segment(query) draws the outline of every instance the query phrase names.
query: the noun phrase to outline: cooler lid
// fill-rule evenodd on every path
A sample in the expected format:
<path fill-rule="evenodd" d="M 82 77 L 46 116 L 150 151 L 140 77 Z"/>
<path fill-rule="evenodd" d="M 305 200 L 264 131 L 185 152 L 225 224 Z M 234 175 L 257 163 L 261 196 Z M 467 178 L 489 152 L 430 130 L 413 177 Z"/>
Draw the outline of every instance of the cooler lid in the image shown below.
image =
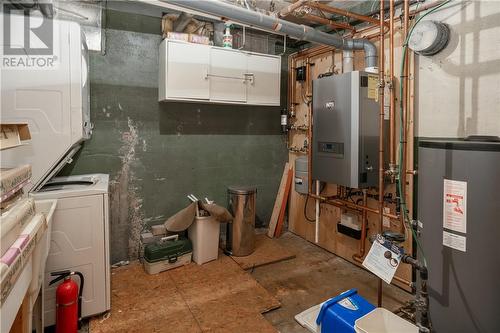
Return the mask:
<path fill-rule="evenodd" d="M 73 156 L 78 152 L 81 147 L 81 145 L 76 145 L 72 147 L 71 147 L 66 155 L 47 173 L 46 177 L 40 179 L 39 182 L 34 185 L 31 191 L 32 192 L 36 192 L 40 190 L 45 184 L 61 171 L 62 168 L 68 164 L 72 163 L 73 159 Z"/>

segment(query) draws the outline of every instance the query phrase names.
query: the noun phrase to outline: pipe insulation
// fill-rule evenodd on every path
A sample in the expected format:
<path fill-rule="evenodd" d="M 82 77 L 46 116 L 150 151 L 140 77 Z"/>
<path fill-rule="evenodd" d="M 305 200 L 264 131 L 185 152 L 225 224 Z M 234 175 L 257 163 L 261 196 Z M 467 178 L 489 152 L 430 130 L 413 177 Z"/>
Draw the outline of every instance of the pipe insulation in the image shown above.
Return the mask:
<path fill-rule="evenodd" d="M 365 64 L 366 70 L 372 72 L 376 70 L 378 61 L 377 48 L 373 43 L 366 39 L 345 39 L 338 36 L 318 31 L 309 26 L 297 24 L 274 17 L 216 0 L 193 1 L 185 0 L 162 0 L 160 1 L 184 8 L 235 21 L 244 24 L 260 28 L 282 34 L 305 41 L 332 46 L 338 49 L 347 50 L 364 50 L 365 54 Z"/>

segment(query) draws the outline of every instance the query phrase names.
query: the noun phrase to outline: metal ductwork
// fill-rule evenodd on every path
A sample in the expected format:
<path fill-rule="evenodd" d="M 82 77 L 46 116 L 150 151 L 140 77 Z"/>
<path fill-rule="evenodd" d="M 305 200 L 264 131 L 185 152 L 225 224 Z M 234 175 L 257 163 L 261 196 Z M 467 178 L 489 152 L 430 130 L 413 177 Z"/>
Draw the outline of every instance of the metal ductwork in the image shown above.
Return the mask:
<path fill-rule="evenodd" d="M 232 20 L 244 24 L 287 35 L 294 38 L 315 43 L 332 46 L 339 49 L 346 50 L 364 50 L 365 54 L 365 65 L 367 71 L 373 71 L 377 66 L 378 58 L 376 46 L 368 40 L 364 39 L 344 39 L 338 36 L 318 31 L 309 26 L 301 25 L 290 22 L 254 11 L 215 0 L 192 1 L 186 0 L 161 0 L 164 2 L 184 8 Z"/>

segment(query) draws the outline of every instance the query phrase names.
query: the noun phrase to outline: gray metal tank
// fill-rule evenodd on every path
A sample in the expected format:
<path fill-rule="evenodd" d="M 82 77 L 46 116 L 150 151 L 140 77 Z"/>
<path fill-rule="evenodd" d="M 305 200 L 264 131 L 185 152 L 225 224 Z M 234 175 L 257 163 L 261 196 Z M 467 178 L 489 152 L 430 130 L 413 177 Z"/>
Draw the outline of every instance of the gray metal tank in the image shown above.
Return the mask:
<path fill-rule="evenodd" d="M 418 159 L 418 220 L 423 224 L 422 233 L 422 246 L 427 259 L 429 275 L 428 285 L 430 301 L 430 314 L 434 333 L 449 333 L 500 332 L 499 304 L 500 298 L 500 248 L 498 244 L 500 237 L 500 142 L 479 142 L 459 140 L 421 140 L 419 144 Z M 460 199 L 458 214 L 464 214 L 466 228 L 461 230 L 450 223 L 450 219 L 444 224 L 444 208 L 448 209 L 446 216 L 450 216 L 450 202 L 454 205 L 454 201 L 445 200 L 444 192 L 445 182 L 448 189 L 446 198 L 456 196 L 457 190 L 450 186 L 449 180 L 463 182 L 453 186 L 459 189 L 466 188 L 465 200 Z"/>
<path fill-rule="evenodd" d="M 308 192 L 308 158 L 304 156 L 302 157 L 296 158 L 295 163 L 295 177 L 294 181 L 295 191 L 302 194 L 307 194 Z"/>

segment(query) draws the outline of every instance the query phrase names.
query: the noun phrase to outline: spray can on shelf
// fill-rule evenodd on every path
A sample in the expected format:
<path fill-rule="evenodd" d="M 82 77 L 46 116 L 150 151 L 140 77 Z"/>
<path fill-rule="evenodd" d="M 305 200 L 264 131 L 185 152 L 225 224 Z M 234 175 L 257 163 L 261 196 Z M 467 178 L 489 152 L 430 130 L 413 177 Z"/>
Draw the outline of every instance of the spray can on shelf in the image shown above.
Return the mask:
<path fill-rule="evenodd" d="M 231 29 L 231 24 L 229 23 L 225 23 L 225 31 L 223 37 L 223 47 L 226 48 L 232 48 L 233 41 L 233 37 L 231 34 L 230 27 Z"/>

